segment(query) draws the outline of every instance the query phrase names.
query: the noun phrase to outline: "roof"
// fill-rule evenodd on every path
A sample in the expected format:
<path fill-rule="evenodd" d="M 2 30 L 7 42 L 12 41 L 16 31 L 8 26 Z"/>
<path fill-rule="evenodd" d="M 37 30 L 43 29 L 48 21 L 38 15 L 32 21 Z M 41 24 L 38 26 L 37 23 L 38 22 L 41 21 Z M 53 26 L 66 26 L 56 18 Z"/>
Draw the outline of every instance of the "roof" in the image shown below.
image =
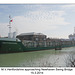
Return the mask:
<path fill-rule="evenodd" d="M 27 35 L 45 35 L 41 33 L 29 32 L 31 33 L 22 33 L 18 36 Z"/>

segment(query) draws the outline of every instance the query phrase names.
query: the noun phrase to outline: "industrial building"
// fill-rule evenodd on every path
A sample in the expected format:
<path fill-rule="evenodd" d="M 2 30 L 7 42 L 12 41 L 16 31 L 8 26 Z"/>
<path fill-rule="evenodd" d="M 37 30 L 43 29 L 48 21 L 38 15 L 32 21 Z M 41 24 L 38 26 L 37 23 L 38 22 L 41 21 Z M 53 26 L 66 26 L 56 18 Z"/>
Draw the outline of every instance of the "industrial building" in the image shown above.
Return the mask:
<path fill-rule="evenodd" d="M 30 47 L 42 46 L 46 46 L 45 43 L 47 36 L 41 33 L 29 32 L 31 33 L 23 33 L 17 36 L 17 38 L 18 38 L 22 41 L 25 46 L 29 47 L 32 46 Z"/>
<path fill-rule="evenodd" d="M 74 33 L 69 35 L 69 39 L 72 40 L 74 40 L 75 42 L 75 26 L 74 28 Z"/>
<path fill-rule="evenodd" d="M 26 47 L 38 47 L 36 46 L 40 47 L 38 46 L 45 47 L 52 46 L 60 44 L 59 42 L 62 41 L 60 39 L 52 38 L 47 38 L 47 36 L 41 33 L 38 33 L 33 32 L 29 33 L 23 33 L 17 36 L 17 38 L 19 38 L 23 43 Z"/>
<path fill-rule="evenodd" d="M 18 37 L 20 40 L 24 40 L 37 41 L 42 41 L 46 39 L 46 35 L 45 35 L 41 33 L 38 33 L 32 32 L 30 33 L 23 33 L 19 35 L 17 35 L 17 39 Z"/>

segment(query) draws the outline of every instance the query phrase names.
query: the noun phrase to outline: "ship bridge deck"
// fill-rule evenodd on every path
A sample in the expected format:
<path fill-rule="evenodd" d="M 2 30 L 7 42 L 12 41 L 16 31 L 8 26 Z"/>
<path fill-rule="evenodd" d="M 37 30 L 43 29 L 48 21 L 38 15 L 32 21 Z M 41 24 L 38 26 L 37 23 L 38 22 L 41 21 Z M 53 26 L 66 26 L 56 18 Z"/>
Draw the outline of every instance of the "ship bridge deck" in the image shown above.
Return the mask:
<path fill-rule="evenodd" d="M 16 38 L 0 38 L 0 41 L 16 41 L 20 42 L 20 40 Z"/>

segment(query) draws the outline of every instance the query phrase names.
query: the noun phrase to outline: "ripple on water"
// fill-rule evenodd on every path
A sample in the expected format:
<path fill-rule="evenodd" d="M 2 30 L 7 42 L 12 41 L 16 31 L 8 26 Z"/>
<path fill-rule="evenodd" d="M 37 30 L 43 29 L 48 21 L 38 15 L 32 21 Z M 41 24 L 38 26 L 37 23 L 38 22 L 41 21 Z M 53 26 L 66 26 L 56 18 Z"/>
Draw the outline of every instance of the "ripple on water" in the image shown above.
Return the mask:
<path fill-rule="evenodd" d="M 16 67 L 14 66 L 18 67 L 17 66 L 21 67 L 25 66 L 23 67 L 37 67 L 35 66 L 39 67 L 43 66 L 41 67 L 60 67 L 58 66 L 65 67 L 66 65 L 66 60 L 71 53 L 75 54 L 75 47 L 71 47 L 69 48 L 62 48 L 62 50 L 56 50 L 58 51 L 52 50 L 47 50 L 41 51 L 27 52 L 18 53 L 4 54 L 0 54 L 0 66 L 11 66 Z"/>

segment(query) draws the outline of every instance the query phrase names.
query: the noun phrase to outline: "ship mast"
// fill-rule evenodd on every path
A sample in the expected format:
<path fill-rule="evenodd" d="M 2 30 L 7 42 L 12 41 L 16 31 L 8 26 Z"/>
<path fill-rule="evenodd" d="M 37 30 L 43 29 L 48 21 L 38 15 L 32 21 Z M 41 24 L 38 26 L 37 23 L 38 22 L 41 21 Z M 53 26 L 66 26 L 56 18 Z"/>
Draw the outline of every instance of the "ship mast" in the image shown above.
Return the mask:
<path fill-rule="evenodd" d="M 11 25 L 12 19 L 10 15 L 9 16 L 9 26 L 8 24 L 9 28 L 9 32 L 8 37 L 11 38 L 11 27 L 12 29 Z"/>
<path fill-rule="evenodd" d="M 11 16 L 9 16 L 9 32 L 11 35 L 11 21 L 10 23 L 11 19 Z"/>

